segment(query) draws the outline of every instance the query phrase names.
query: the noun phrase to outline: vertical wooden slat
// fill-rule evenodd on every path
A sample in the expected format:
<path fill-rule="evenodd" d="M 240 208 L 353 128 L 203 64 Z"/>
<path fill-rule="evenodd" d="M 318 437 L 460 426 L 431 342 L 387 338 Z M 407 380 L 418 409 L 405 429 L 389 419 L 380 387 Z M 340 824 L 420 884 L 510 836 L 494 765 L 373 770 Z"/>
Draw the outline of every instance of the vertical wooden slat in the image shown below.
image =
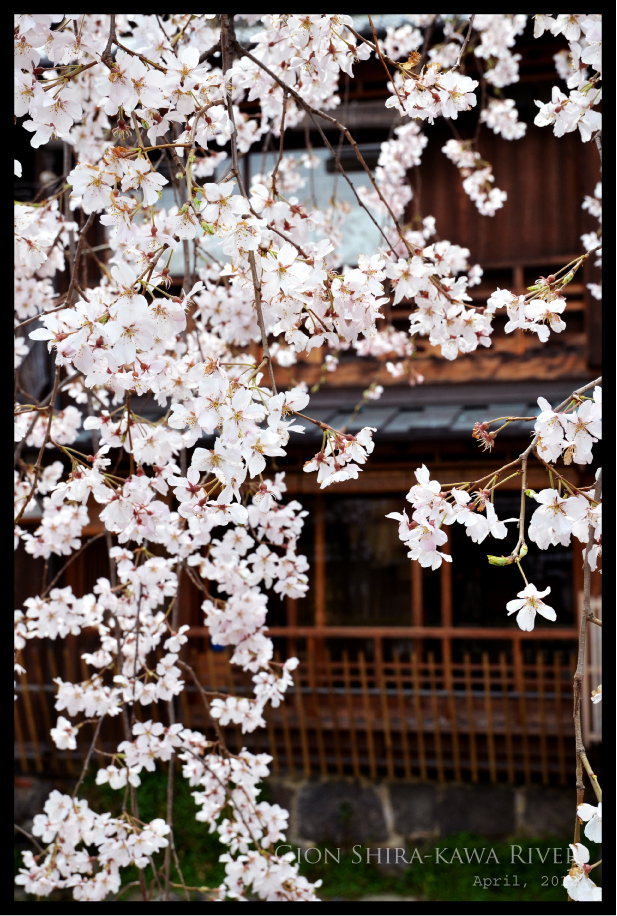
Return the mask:
<path fill-rule="evenodd" d="M 296 627 L 298 621 L 297 600 L 288 596 L 285 598 L 286 608 L 287 626 L 291 628 Z M 297 656 L 297 641 L 295 636 L 291 636 L 287 638 L 287 644 L 286 648 L 287 652 L 287 658 L 289 658 Z"/>
<path fill-rule="evenodd" d="M 26 754 L 21 721 L 21 715 L 19 703 L 19 694 L 17 694 L 18 698 L 15 702 L 14 713 L 14 725 L 16 738 L 21 766 L 23 772 L 26 773 L 29 771 L 28 759 Z"/>
<path fill-rule="evenodd" d="M 237 692 L 235 678 L 235 666 L 230 664 L 229 663 L 228 670 L 230 695 L 237 696 Z M 234 731 L 236 739 L 236 753 L 239 753 L 244 743 L 243 735 L 239 724 L 234 724 Z"/>
<path fill-rule="evenodd" d="M 205 655 L 207 670 L 207 676 L 209 680 L 209 689 L 213 691 L 218 691 L 219 687 L 214 653 L 208 645 L 205 651 Z M 204 716 L 204 730 L 210 726 L 207 716 Z M 225 742 L 227 742 L 225 728 L 219 725 Z M 200 703 L 197 708 L 201 711 L 202 709 L 202 704 Z"/>
<path fill-rule="evenodd" d="M 512 728 L 509 701 L 508 670 L 506 656 L 505 652 L 500 652 L 499 658 L 500 662 L 501 675 L 503 699 L 504 725 L 507 763 L 507 777 L 509 783 L 514 783 L 514 764 L 513 757 Z"/>
<path fill-rule="evenodd" d="M 424 625 L 423 605 L 423 569 L 417 561 L 411 561 L 411 589 L 412 611 L 412 626 L 421 627 Z M 418 657 L 422 657 L 423 651 L 423 640 L 417 639 L 413 641 L 413 649 L 417 653 Z"/>
<path fill-rule="evenodd" d="M 411 778 L 411 770 L 407 728 L 407 723 L 405 709 L 405 697 L 404 699 L 400 656 L 398 650 L 394 654 L 394 670 L 397 693 L 401 741 L 403 756 L 405 778 Z"/>
<path fill-rule="evenodd" d="M 296 685 L 294 693 L 297 705 L 303 763 L 304 776 L 311 776 L 311 771 L 309 749 L 306 720 L 302 689 L 301 666 L 297 667 Z"/>
<path fill-rule="evenodd" d="M 438 780 L 443 783 L 445 779 L 443 764 L 443 755 L 441 737 L 439 705 L 437 691 L 434 652 L 428 652 L 428 662 L 431 696 L 431 705 L 434 722 L 434 730 Z"/>
<path fill-rule="evenodd" d="M 42 723 L 45 730 L 46 741 L 55 722 L 52 725 L 48 703 L 48 699 L 41 661 L 41 656 L 42 648 L 30 646 L 31 652 L 30 657 L 33 670 L 38 691 L 42 717 Z"/>
<path fill-rule="evenodd" d="M 315 499 L 314 528 L 314 590 L 315 612 L 315 627 L 322 627 L 326 625 L 326 567 L 325 546 L 326 534 L 324 498 L 320 493 Z M 323 639 L 314 640 L 310 639 L 308 647 L 309 656 L 315 652 L 321 656 L 325 647 Z"/>
<path fill-rule="evenodd" d="M 355 777 L 360 777 L 360 771 L 356 729 L 355 723 L 353 697 L 351 693 L 350 670 L 348 654 L 347 650 L 343 650 L 342 655 L 345 690 L 347 701 L 352 760 L 353 773 Z"/>
<path fill-rule="evenodd" d="M 325 659 L 327 678 L 327 684 L 329 705 L 332 722 L 332 730 L 335 754 L 336 770 L 338 775 L 342 776 L 344 773 L 341 751 L 340 735 L 334 690 L 332 672 L 332 661 L 330 652 L 326 648 L 325 655 Z"/>
<path fill-rule="evenodd" d="M 464 652 L 464 665 L 465 687 L 467 714 L 467 728 L 469 736 L 470 760 L 471 774 L 472 782 L 478 782 L 478 763 L 476 737 L 474 712 L 473 691 L 471 672 L 470 656 L 468 652 Z"/>
<path fill-rule="evenodd" d="M 452 652 L 450 636 L 442 639 L 442 661 L 444 677 L 444 685 L 447 692 L 447 704 L 450 726 L 455 780 L 461 780 L 459 743 L 456 712 L 454 702 L 452 676 Z M 440 569 L 440 590 L 441 622 L 443 627 L 451 627 L 453 622 L 452 585 L 452 566 L 450 562 L 442 562 Z M 445 529 L 448 536 L 447 546 L 449 555 L 452 555 L 452 540 L 449 529 Z"/>
<path fill-rule="evenodd" d="M 522 355 L 525 353 L 527 340 L 522 328 L 517 328 L 514 333 L 513 338 L 514 349 L 517 355 Z M 524 286 L 524 272 L 522 267 L 518 266 L 514 266 L 512 280 L 513 288 L 521 291 L 515 295 L 526 294 Z"/>
<path fill-rule="evenodd" d="M 56 663 L 56 656 L 48 643 L 46 651 L 47 660 L 52 682 L 53 684 L 54 679 L 58 677 L 58 671 Z M 75 766 L 71 755 L 67 755 L 66 760 L 65 760 L 67 772 L 72 775 L 75 771 Z"/>
<path fill-rule="evenodd" d="M 36 772 L 41 772 L 43 768 L 37 732 L 30 695 L 25 673 L 22 673 L 20 677 L 22 688 L 22 694 L 27 726 L 33 748 L 35 763 Z"/>
<path fill-rule="evenodd" d="M 491 679 L 488 652 L 482 652 L 482 659 L 484 682 L 484 691 L 486 722 L 487 742 L 489 758 L 489 769 L 491 782 L 497 782 L 495 751 L 493 725 L 491 694 Z"/>
<path fill-rule="evenodd" d="M 536 657 L 537 678 L 539 702 L 540 732 L 540 745 L 541 757 L 542 779 L 543 784 L 549 784 L 549 778 L 547 749 L 546 718 L 546 707 L 543 652 L 537 652 Z"/>
<path fill-rule="evenodd" d="M 80 672 L 82 681 L 86 682 L 91 678 L 88 670 L 88 666 L 82 656 L 81 650 L 78 650 L 79 654 Z M 106 766 L 107 762 L 101 753 L 97 753 L 99 765 L 102 768 Z M 67 750 L 65 753 L 67 757 L 71 755 L 71 752 Z M 98 743 L 100 749 L 100 738 L 101 734 L 99 731 L 99 736 Z M 158 704 L 154 702 L 153 706 L 157 709 Z M 92 736 L 94 733 L 94 726 L 92 729 Z"/>
<path fill-rule="evenodd" d="M 411 664 L 413 680 L 414 708 L 416 718 L 418 747 L 420 762 L 420 772 L 423 779 L 427 778 L 426 756 L 425 752 L 424 729 L 422 710 L 422 702 L 420 692 L 420 683 L 418 658 L 415 652 L 411 652 Z"/>
<path fill-rule="evenodd" d="M 272 756 L 273 774 L 277 777 L 280 773 L 280 769 L 277 745 L 276 736 L 273 721 L 273 709 L 271 704 L 264 713 L 269 739 L 268 751 Z"/>
<path fill-rule="evenodd" d="M 454 771 L 455 779 L 461 781 L 460 752 L 457 716 L 455 707 L 451 650 L 451 640 L 442 640 L 443 663 L 444 685 L 447 692 L 447 704 L 450 727 L 452 746 Z"/>
<path fill-rule="evenodd" d="M 377 637 L 374 639 L 375 650 L 374 654 L 375 662 L 375 682 L 380 691 L 382 719 L 384 732 L 384 740 L 386 753 L 387 773 L 390 778 L 394 778 L 394 767 L 391 728 L 387 689 L 387 678 L 384 665 L 382 643 L 382 639 Z"/>
<path fill-rule="evenodd" d="M 218 691 L 219 687 L 214 656 L 214 652 L 209 647 L 206 651 L 207 666 L 208 670 L 208 675 L 210 682 L 210 690 Z"/>
<path fill-rule="evenodd" d="M 528 732 L 525 691 L 524 665 L 520 638 L 513 638 L 513 649 L 514 667 L 516 683 L 516 689 L 519 695 L 519 714 L 521 730 L 521 739 L 523 750 L 523 761 L 524 773 L 526 782 L 531 782 L 531 777 Z"/>
<path fill-rule="evenodd" d="M 309 704 L 315 724 L 320 770 L 322 776 L 327 775 L 327 768 L 322 725 L 321 716 L 321 710 L 317 688 L 317 684 L 315 668 L 315 657 L 308 657 L 308 664 L 309 686 L 310 687 Z"/>
<path fill-rule="evenodd" d="M 368 691 L 367 674 L 364 652 L 361 649 L 358 654 L 359 667 L 363 701 L 365 724 L 365 730 L 369 759 L 369 771 L 372 778 L 376 778 L 377 773 L 374 742 L 372 715 L 370 704 L 370 696 Z"/>
<path fill-rule="evenodd" d="M 283 731 L 283 735 L 288 769 L 291 775 L 295 773 L 295 764 L 288 717 L 288 707 L 294 697 L 294 692 L 288 689 L 285 700 L 280 706 Z M 280 656 L 277 650 L 274 654 L 274 660 L 280 664 Z"/>
<path fill-rule="evenodd" d="M 562 688 L 561 674 L 562 672 L 560 652 L 554 652 L 554 664 L 553 668 L 554 672 L 555 712 L 557 727 L 557 743 L 560 784 L 566 785 L 566 764 L 563 727 Z"/>

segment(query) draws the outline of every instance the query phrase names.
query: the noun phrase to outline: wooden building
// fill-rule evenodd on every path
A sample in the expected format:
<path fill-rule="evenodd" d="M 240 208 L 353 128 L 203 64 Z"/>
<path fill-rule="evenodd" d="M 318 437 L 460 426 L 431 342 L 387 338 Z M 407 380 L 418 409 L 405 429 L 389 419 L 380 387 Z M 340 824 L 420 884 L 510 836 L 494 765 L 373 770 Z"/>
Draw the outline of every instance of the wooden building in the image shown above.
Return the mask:
<path fill-rule="evenodd" d="M 313 426 L 292 439 L 289 455 L 279 462 L 289 490 L 309 511 L 299 548 L 310 561 L 310 592 L 303 600 L 270 598 L 268 624 L 280 657 L 298 654 L 297 687 L 279 709 L 268 711 L 268 728 L 244 737 L 227 727 L 228 743 L 273 754 L 273 772 L 506 781 L 567 782 L 573 771 L 572 680 L 582 589 L 581 545 L 531 551 L 525 561 L 530 579 L 541 589 L 550 584 L 557 622 L 539 621 L 532 633 L 523 633 L 504 608 L 521 588 L 517 569 L 489 567 L 485 558 L 495 542 L 476 546 L 454 525 L 447 548 L 454 561 L 433 573 L 410 561 L 387 512 L 403 510 L 415 469 L 425 464 L 441 483 L 476 479 L 516 457 L 528 445 L 531 423 L 516 423 L 500 434 L 492 454 L 481 453 L 470 434 L 474 422 L 504 415 L 535 416 L 539 394 L 555 404 L 599 373 L 601 358 L 600 308 L 586 286 L 600 278 L 588 262 L 567 290 L 566 330 L 542 346 L 535 335 L 503 333 L 504 319 L 496 318 L 492 346 L 448 362 L 424 339 L 417 339 L 413 367 L 425 382 L 412 386 L 395 382 L 377 361 L 342 353 L 338 371 L 322 380 L 322 356 L 318 350 L 290 369 L 277 368 L 277 383 L 284 388 L 293 380 L 321 386 L 311 399 L 312 415 L 338 428 L 376 427 L 374 452 L 358 478 L 323 493 L 301 467 L 320 447 Z M 601 178 L 597 148 L 572 133 L 560 139 L 533 125 L 536 98 L 546 100 L 556 79 L 552 55 L 563 46 L 550 35 L 538 42 L 525 34 L 520 82 L 507 89 L 528 126 L 525 138 L 507 142 L 483 128 L 477 148 L 493 166 L 496 185 L 508 193 L 506 205 L 493 217 L 480 216 L 463 190 L 457 169 L 440 151 L 452 130 L 441 118 L 427 130 L 429 142 L 411 179 L 415 192 L 409 216 L 435 215 L 439 235 L 470 249 L 470 261 L 484 267 L 483 283 L 469 290 L 480 304 L 499 286 L 520 294 L 539 277 L 565 266 L 583 250 L 579 236 L 596 225 L 580 205 Z M 53 718 L 51 676 L 79 677 L 79 648 L 88 642 L 87 636 L 27 648 L 29 689 L 24 689 L 24 710 L 17 717 L 16 757 L 22 769 L 75 765 L 69 754 L 49 748 L 48 729 Z M 385 105 L 386 79 L 378 61 L 358 63 L 337 113 L 375 163 L 379 148 L 397 123 Z M 251 685 L 228 665 L 229 651 L 212 648 L 200 608 L 202 596 L 188 579 L 182 583 L 181 622 L 192 626 L 187 657 L 209 689 L 243 692 Z M 101 539 L 61 579 L 79 592 L 108 572 Z M 180 699 L 176 716 L 188 726 L 205 726 L 195 690 L 189 686 Z M 507 481 L 495 499 L 500 519 L 518 515 L 518 480 Z M 40 561 L 21 557 L 16 608 L 39 573 Z M 410 306 L 384 306 L 384 321 L 406 330 Z M 384 386 L 383 396 L 354 412 L 372 380 Z M 586 704 L 585 729 L 590 743 L 600 736 L 593 706 Z M 463 140 L 475 133 L 477 114 L 462 115 L 456 125 Z M 549 485 L 539 463 L 530 465 L 529 486 L 536 489 Z M 303 125 L 290 138 L 295 154 L 306 148 L 307 134 Z M 576 465 L 568 470 L 573 482 L 591 483 L 590 470 Z M 593 575 L 594 607 L 600 617 L 599 579 Z M 88 534 L 102 530 L 94 511 Z M 319 134 L 308 133 L 309 144 L 319 146 Z M 247 157 L 247 175 L 260 168 Z M 113 744 L 113 722 L 103 738 Z"/>

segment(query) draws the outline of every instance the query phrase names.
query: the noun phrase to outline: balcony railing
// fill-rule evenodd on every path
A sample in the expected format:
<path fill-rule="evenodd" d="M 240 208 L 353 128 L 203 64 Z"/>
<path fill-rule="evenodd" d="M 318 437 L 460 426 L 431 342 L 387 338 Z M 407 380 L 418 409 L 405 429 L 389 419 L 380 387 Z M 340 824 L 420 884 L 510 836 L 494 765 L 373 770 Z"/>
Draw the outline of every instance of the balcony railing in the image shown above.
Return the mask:
<path fill-rule="evenodd" d="M 230 752 L 242 749 L 271 754 L 273 774 L 427 778 L 451 780 L 566 783 L 573 769 L 572 678 L 574 667 L 575 630 L 567 628 L 533 630 L 443 627 L 283 627 L 268 630 L 271 636 L 299 649 L 301 663 L 294 673 L 295 685 L 279 708 L 265 711 L 267 728 L 243 735 L 238 725 L 221 729 Z M 15 756 L 23 771 L 77 772 L 79 752 L 60 751 L 50 742 L 49 731 L 56 718 L 52 676 L 75 681 L 88 676 L 83 661 L 78 672 L 76 661 L 86 649 L 83 636 L 66 640 L 61 653 L 50 640 L 26 646 L 23 663 L 28 673 L 17 687 L 22 702 L 17 702 Z M 212 650 L 206 628 L 192 628 L 186 657 L 206 691 L 251 695 L 251 677 L 229 663 L 230 649 Z M 187 677 L 187 686 L 176 702 L 176 718 L 190 728 L 213 729 L 198 691 Z M 97 749 L 112 753 L 123 736 L 118 718 L 105 720 Z M 146 719 L 160 714 L 156 707 L 137 707 L 138 718 Z M 91 737 L 85 727 L 78 738 L 86 747 Z"/>

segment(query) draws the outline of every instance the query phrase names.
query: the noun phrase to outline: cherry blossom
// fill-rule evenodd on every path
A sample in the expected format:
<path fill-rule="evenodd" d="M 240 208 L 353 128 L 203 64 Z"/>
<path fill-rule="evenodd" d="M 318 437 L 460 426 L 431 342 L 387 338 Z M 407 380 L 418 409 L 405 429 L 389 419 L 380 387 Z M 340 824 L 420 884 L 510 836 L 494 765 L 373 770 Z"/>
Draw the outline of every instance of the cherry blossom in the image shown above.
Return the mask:
<path fill-rule="evenodd" d="M 54 746 L 71 753 L 98 717 L 122 718 L 136 705 L 142 712 L 95 779 L 121 793 L 140 784 L 140 774 L 177 755 L 194 795 L 197 817 L 225 843 L 225 878 L 212 899 L 315 900 L 317 887 L 299 876 L 294 854 L 275 854 L 287 828 L 287 812 L 259 799 L 259 782 L 269 774 L 269 755 L 228 754 L 216 736 L 144 718 L 155 705 L 179 697 L 191 676 L 182 655 L 190 631 L 176 620 L 179 571 L 185 567 L 206 592 L 201 611 L 214 644 L 230 646 L 231 662 L 251 675 L 247 695 L 218 694 L 210 702 L 212 717 L 248 733 L 263 727 L 266 708 L 284 703 L 298 660 L 276 664 L 267 626 L 270 602 L 305 596 L 309 562 L 297 549 L 307 511 L 287 495 L 284 472 L 270 473 L 271 464 L 304 429 L 297 416 L 321 430 L 322 446 L 304 468 L 323 489 L 358 476 L 375 449 L 372 426 L 352 434 L 313 419 L 308 385 L 291 383 L 278 392 L 272 364 L 288 369 L 316 349 L 324 376 L 336 372 L 347 353 L 376 359 L 393 378 L 422 383 L 412 363 L 418 334 L 450 361 L 491 343 L 494 315 L 506 309 L 506 334 L 522 328 L 544 341 L 565 328 L 565 289 L 592 249 L 599 259 L 601 227 L 582 236 L 583 254 L 558 277 L 540 278 L 525 297 L 497 289 L 484 306 L 474 306 L 468 290 L 483 277 L 469 250 L 450 242 L 430 214 L 407 223 L 414 192 L 409 171 L 420 167 L 434 119 L 471 111 L 505 143 L 520 139 L 526 130 L 504 88 L 520 79 L 516 42 L 527 24 L 527 14 L 411 15 L 381 41 L 391 76 L 385 105 L 406 118 L 381 145 L 370 188 L 358 188 L 359 205 L 378 223 L 380 237 L 347 265 L 340 244 L 356 210 L 340 199 L 319 207 L 311 191 L 311 170 L 321 161 L 314 150 L 284 156 L 246 183 L 239 156 L 255 152 L 268 135 L 284 146 L 290 130 L 300 128 L 308 111 L 342 111 L 339 77 L 353 79 L 357 62 L 376 55 L 371 42 L 359 39 L 347 14 L 249 14 L 250 39 L 232 47 L 227 65 L 214 49 L 230 16 L 129 14 L 17 14 L 15 21 L 15 114 L 35 150 L 59 138 L 69 159 L 66 181 L 15 207 L 15 365 L 19 373 L 43 340 L 57 370 L 55 397 L 37 404 L 18 389 L 14 440 L 39 458 L 21 460 L 14 475 L 15 540 L 32 558 L 73 557 L 88 544 L 85 534 L 93 507 L 103 525 L 113 570 L 84 595 L 54 583 L 14 613 L 16 652 L 30 639 L 60 639 L 88 630 L 97 640 L 81 658 L 89 673 L 74 683 L 55 678 Z M 500 480 L 442 486 L 423 465 L 407 495 L 411 512 L 391 513 L 411 559 L 432 570 L 449 561 L 446 526 L 458 523 L 475 544 L 509 537 L 508 524 L 519 523 L 518 540 L 503 565 L 522 564 L 529 540 L 540 549 L 593 537 L 586 561 L 595 570 L 601 554 L 601 502 L 592 489 L 554 482 L 534 496 L 538 505 L 530 519 L 498 519 L 493 497 Z M 26 851 L 17 883 L 41 898 L 58 889 L 71 889 L 75 900 L 100 901 L 119 891 L 125 867 L 145 868 L 152 856 L 169 847 L 174 825 L 95 813 L 77 795 L 53 791 L 31 828 L 44 847 L 38 856 Z M 538 104 L 537 125 L 595 140 L 601 125 L 601 15 L 536 14 L 533 34 L 549 31 L 569 46 L 554 59 L 562 84 Z M 590 466 L 601 431 L 600 385 L 556 409 L 540 396 L 529 458 Z M 455 139 L 443 146 L 480 214 L 489 217 L 510 204 L 473 141 Z M 555 620 L 540 591 L 526 581 L 526 588 L 505 605 L 522 629 L 533 629 L 536 612 Z M 572 899 L 597 899 L 598 890 L 587 876 L 585 848 L 578 844 L 567 887 Z M 411 310 L 407 331 L 383 320 L 385 303 Z M 586 804 L 578 807 L 590 840 L 597 835 L 600 813 Z M 600 184 L 581 206 L 601 220 Z M 365 389 L 362 404 L 380 397 L 385 388 L 376 377 Z M 170 288 L 178 258 L 186 264 L 181 294 Z M 140 396 L 161 410 L 153 420 L 140 415 Z M 85 225 L 104 233 L 104 245 L 91 248 Z M 478 80 L 466 75 L 468 55 L 476 56 Z M 498 435 L 478 420 L 487 442 Z M 258 115 L 240 109 L 257 100 Z M 87 453 L 75 441 L 86 431 Z"/>
<path fill-rule="evenodd" d="M 517 622 L 521 630 L 533 630 L 537 613 L 552 621 L 556 620 L 556 611 L 541 600 L 552 591 L 548 586 L 544 591 L 540 591 L 532 584 L 528 584 L 518 595 L 517 599 L 507 602 L 506 606 L 509 615 L 517 613 Z"/>
<path fill-rule="evenodd" d="M 586 837 L 593 842 L 602 843 L 602 803 L 600 802 L 597 807 L 588 804 L 584 804 L 577 806 L 577 816 L 586 823 L 584 831 Z"/>

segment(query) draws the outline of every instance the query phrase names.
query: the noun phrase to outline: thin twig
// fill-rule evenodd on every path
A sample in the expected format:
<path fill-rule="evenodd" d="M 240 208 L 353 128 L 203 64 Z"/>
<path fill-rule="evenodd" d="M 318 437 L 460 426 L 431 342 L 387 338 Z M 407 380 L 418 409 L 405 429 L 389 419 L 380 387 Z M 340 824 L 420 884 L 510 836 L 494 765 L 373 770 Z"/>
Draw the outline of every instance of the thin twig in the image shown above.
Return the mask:
<path fill-rule="evenodd" d="M 453 67 L 452 70 L 458 69 L 461 63 L 464 54 L 466 50 L 469 43 L 472 30 L 473 24 L 475 18 L 475 14 L 470 14 L 469 25 L 466 37 L 459 53 L 457 61 Z"/>
<path fill-rule="evenodd" d="M 273 394 L 277 395 L 277 390 L 274 375 L 272 358 L 270 353 L 261 304 L 261 289 L 256 266 L 254 252 L 248 251 L 247 256 L 250 266 L 255 296 L 255 306 L 261 338 L 263 353 L 263 358 L 267 363 Z M 231 65 L 233 49 L 241 47 L 235 39 L 232 17 L 221 13 L 221 33 L 222 67 L 225 77 Z M 231 173 L 235 175 L 241 195 L 247 200 L 247 195 L 238 166 L 237 136 L 231 96 L 226 84 L 226 94 L 228 113 L 232 126 L 231 144 L 232 164 Z"/>
<path fill-rule="evenodd" d="M 402 111 L 404 111 L 404 105 L 394 81 L 389 72 L 386 62 L 379 46 L 376 31 L 371 16 L 367 15 L 374 39 L 374 48 L 383 66 L 389 81 L 391 82 L 399 102 Z"/>
<path fill-rule="evenodd" d="M 90 545 L 106 535 L 106 531 L 102 531 L 88 540 L 78 551 L 72 554 L 70 558 L 59 571 L 52 581 L 42 593 L 40 597 L 44 597 L 50 591 L 66 570 Z"/>
<path fill-rule="evenodd" d="M 56 370 L 54 384 L 50 401 L 49 410 L 49 416 L 46 433 L 42 444 L 34 468 L 34 474 L 31 489 L 27 497 L 24 499 L 22 507 L 14 521 L 15 526 L 19 523 L 26 509 L 36 490 L 41 469 L 43 456 L 47 445 L 50 440 L 51 434 L 51 429 L 54 413 L 54 408 L 58 390 L 61 367 L 57 365 Z"/>
<path fill-rule="evenodd" d="M 98 720 L 96 728 L 89 748 L 84 763 L 80 776 L 71 796 L 73 800 L 75 799 L 78 791 L 85 777 L 90 761 L 93 752 L 95 747 L 104 716 L 105 715 L 101 715 Z"/>

